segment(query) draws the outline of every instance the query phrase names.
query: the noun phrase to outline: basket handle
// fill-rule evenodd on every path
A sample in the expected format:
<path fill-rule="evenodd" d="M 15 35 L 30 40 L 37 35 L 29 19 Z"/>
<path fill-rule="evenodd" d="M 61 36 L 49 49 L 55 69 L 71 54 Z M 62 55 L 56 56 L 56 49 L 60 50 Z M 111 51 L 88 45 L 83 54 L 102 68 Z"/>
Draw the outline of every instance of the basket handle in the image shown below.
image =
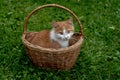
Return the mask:
<path fill-rule="evenodd" d="M 28 32 L 26 31 L 27 25 L 29 19 L 32 15 L 33 14 L 39 10 L 46 7 L 57 7 L 63 9 L 67 11 L 72 15 L 74 16 L 77 21 L 80 28 L 81 35 L 83 36 L 84 34 L 83 35 L 83 30 L 82 25 L 79 19 L 75 14 L 74 12 L 73 12 L 69 9 L 63 6 L 56 4 L 48 4 L 40 6 L 39 7 L 35 9 L 30 13 L 29 14 L 26 18 L 25 23 L 24 21 L 23 32 L 24 33 Z"/>

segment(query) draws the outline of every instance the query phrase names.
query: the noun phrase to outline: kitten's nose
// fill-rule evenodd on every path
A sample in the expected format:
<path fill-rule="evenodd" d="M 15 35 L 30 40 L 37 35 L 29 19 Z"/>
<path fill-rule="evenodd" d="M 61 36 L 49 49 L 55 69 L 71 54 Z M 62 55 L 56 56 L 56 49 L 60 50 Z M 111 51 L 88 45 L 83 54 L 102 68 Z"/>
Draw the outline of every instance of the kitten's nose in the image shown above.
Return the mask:
<path fill-rule="evenodd" d="M 65 40 L 68 40 L 68 36 L 65 36 Z"/>

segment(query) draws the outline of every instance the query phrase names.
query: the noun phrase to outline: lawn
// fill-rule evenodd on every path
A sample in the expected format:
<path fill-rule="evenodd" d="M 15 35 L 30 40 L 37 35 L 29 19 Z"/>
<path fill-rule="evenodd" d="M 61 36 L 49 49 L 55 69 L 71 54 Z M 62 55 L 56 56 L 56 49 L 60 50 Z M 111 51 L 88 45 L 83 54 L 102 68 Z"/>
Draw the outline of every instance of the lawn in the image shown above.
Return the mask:
<path fill-rule="evenodd" d="M 78 0 L 24 0 L 0 0 L 0 80 L 120 80 L 120 0 L 80 0 L 78 3 Z M 44 4 L 48 4 L 49 3 L 56 3 L 64 6 L 70 9 L 74 12 L 76 13 L 76 14 L 80 20 L 83 26 L 85 38 L 79 55 L 75 64 L 72 69 L 65 71 L 54 71 L 47 69 L 43 69 L 34 67 L 26 54 L 24 47 L 22 43 L 21 38 L 23 31 L 23 25 L 26 17 L 31 11 L 39 6 Z M 39 11 L 31 17 L 28 24 L 27 31 L 37 31 L 45 29 L 51 29 L 51 21 L 54 20 L 65 20 L 72 16 L 71 15 L 63 10 L 55 8 L 47 8 Z M 75 27 L 78 32 L 79 28 L 75 20 L 74 21 Z"/>

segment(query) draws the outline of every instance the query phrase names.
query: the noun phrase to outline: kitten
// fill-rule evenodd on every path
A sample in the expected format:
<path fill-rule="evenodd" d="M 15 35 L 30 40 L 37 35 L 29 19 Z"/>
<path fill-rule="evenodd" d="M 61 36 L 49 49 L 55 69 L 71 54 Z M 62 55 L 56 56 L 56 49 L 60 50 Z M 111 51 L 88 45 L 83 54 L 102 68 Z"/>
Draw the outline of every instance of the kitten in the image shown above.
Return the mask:
<path fill-rule="evenodd" d="M 74 33 L 74 30 L 73 21 L 71 17 L 69 20 L 63 21 L 58 22 L 54 21 L 52 23 L 53 28 L 49 31 L 48 30 L 44 30 L 37 33 L 31 42 L 33 44 L 38 45 L 42 47 L 49 48 L 57 48 L 55 49 L 60 48 L 64 48 L 69 46 L 69 39 L 71 38 Z"/>

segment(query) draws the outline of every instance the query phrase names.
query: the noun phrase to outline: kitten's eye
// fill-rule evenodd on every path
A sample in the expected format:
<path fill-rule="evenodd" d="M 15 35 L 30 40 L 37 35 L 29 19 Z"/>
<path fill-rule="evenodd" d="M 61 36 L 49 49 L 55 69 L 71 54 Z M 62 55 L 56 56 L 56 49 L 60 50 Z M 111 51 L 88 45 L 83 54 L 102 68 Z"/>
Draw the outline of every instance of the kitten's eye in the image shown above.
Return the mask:
<path fill-rule="evenodd" d="M 63 35 L 63 33 L 64 32 L 60 31 L 59 34 Z"/>
<path fill-rule="evenodd" d="M 70 30 L 68 30 L 67 33 L 70 33 Z"/>

